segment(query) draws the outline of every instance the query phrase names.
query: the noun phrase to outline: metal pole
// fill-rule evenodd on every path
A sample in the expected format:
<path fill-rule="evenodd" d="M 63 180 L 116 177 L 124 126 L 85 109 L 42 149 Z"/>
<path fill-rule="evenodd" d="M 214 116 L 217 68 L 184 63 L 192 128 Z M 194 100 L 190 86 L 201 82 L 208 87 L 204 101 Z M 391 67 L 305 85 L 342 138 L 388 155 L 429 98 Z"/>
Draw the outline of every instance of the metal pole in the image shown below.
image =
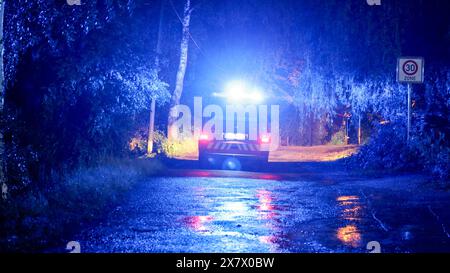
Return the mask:
<path fill-rule="evenodd" d="M 407 129 L 407 142 L 411 141 L 410 140 L 411 121 L 411 91 L 412 87 L 411 84 L 408 84 L 408 96 L 407 100 L 408 106 Z"/>
<path fill-rule="evenodd" d="M 345 116 L 344 118 L 345 120 L 345 142 L 344 140 L 345 145 L 348 145 L 349 143 L 349 118 Z"/>
<path fill-rule="evenodd" d="M 361 145 L 362 136 L 361 125 L 361 115 L 359 115 L 358 120 L 358 145 Z"/>
<path fill-rule="evenodd" d="M 149 125 L 148 140 L 147 151 L 147 155 L 149 155 L 153 152 L 153 148 L 154 130 L 155 110 L 156 106 L 156 100 L 153 98 L 151 101 L 150 118 Z"/>

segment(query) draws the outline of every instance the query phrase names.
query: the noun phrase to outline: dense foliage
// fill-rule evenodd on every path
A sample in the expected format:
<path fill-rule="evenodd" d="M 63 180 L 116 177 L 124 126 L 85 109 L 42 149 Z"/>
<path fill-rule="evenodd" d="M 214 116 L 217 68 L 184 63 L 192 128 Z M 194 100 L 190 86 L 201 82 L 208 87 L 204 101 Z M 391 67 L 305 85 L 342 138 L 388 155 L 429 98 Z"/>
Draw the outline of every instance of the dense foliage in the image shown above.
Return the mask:
<path fill-rule="evenodd" d="M 168 84 L 160 80 L 158 74 L 159 68 L 154 66 L 154 33 L 148 30 L 146 16 L 150 14 L 135 15 L 131 0 L 125 6 L 123 1 L 93 1 L 80 7 L 49 1 L 19 1 L 7 3 L 5 22 L 6 50 L 5 60 L 7 73 L 6 108 L 5 112 L 8 172 L 10 176 L 9 187 L 11 194 L 25 187 L 33 180 L 45 183 L 53 172 L 67 171 L 81 165 L 89 166 L 100 160 L 123 156 L 128 150 L 128 142 L 139 128 L 147 126 L 150 101 L 153 97 L 162 105 L 168 98 Z"/>

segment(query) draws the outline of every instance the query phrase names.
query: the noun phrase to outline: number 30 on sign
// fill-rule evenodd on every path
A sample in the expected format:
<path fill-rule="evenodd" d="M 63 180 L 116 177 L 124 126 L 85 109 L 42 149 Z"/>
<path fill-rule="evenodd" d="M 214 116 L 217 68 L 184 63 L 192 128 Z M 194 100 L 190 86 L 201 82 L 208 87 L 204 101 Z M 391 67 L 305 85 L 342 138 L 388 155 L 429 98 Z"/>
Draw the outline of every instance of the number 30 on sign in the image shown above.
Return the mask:
<path fill-rule="evenodd" d="M 423 76 L 424 72 L 424 62 L 423 58 L 417 57 L 403 57 L 398 59 L 397 68 L 397 79 L 399 82 L 412 83 L 422 83 L 424 78 Z"/>

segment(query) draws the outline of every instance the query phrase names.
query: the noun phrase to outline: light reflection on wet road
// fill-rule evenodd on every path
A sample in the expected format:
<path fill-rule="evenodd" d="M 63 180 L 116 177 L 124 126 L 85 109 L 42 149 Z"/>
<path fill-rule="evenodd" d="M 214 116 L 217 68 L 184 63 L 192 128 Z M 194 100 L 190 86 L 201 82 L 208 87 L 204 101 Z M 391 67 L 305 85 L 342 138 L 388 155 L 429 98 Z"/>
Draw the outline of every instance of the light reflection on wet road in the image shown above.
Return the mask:
<path fill-rule="evenodd" d="M 358 228 L 358 222 L 361 221 L 361 212 L 362 208 L 359 200 L 360 200 L 359 196 L 339 196 L 337 199 L 338 206 L 342 208 L 341 216 L 343 220 L 350 222 L 346 226 L 338 228 L 337 233 L 337 237 L 344 245 L 348 245 L 354 247 L 361 247 L 361 234 Z"/>
<path fill-rule="evenodd" d="M 248 177 L 210 177 L 206 170 L 205 175 L 194 177 L 166 177 L 152 178 L 139 185 L 129 197 L 129 201 L 112 212 L 101 225 L 83 232 L 76 239 L 82 242 L 84 251 L 91 252 L 367 252 L 366 245 L 369 241 L 379 241 L 384 252 L 450 251 L 450 241 L 442 232 L 441 224 L 426 209 L 431 204 L 440 214 L 440 222 L 450 218 L 446 208 L 450 203 L 448 193 L 434 194 L 432 198 L 422 191 L 412 196 L 413 186 L 392 188 L 392 181 L 379 179 L 368 181 L 335 181 L 331 178 L 313 180 L 293 179 L 288 180 L 252 179 Z"/>

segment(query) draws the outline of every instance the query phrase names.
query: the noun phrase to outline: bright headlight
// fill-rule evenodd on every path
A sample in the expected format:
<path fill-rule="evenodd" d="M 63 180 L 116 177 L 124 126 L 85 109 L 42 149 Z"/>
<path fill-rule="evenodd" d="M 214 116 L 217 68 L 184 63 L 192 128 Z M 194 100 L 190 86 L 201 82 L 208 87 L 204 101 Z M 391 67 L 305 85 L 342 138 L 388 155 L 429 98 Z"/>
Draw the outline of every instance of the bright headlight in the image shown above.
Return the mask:
<path fill-rule="evenodd" d="M 225 94 L 228 100 L 233 101 L 240 101 L 245 95 L 246 91 L 246 87 L 244 83 L 240 81 L 235 81 L 228 83 L 225 90 Z"/>
<path fill-rule="evenodd" d="M 256 89 L 251 93 L 250 98 L 254 103 L 261 103 L 264 99 L 263 93 L 260 91 Z"/>
<path fill-rule="evenodd" d="M 256 88 L 250 89 L 244 82 L 240 81 L 232 81 L 226 85 L 224 95 L 227 99 L 229 101 L 237 103 L 261 103 L 264 99 L 263 92 Z"/>

